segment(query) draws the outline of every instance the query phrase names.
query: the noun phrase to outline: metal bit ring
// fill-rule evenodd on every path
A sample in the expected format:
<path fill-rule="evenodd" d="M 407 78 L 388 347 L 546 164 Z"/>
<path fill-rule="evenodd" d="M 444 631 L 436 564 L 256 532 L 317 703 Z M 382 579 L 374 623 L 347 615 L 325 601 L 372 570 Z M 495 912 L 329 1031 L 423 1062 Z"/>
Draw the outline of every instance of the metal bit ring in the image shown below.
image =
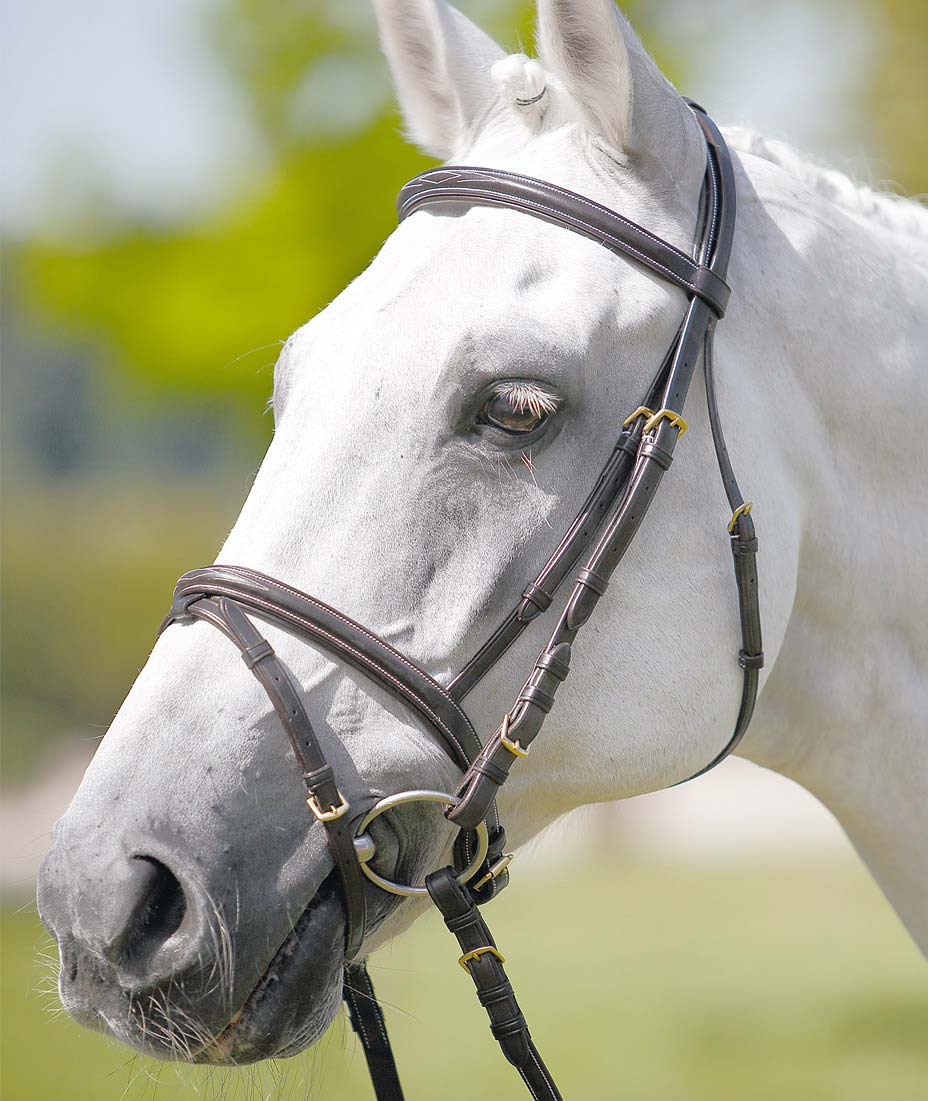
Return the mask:
<path fill-rule="evenodd" d="M 370 836 L 365 832 L 371 823 L 381 814 L 397 806 L 418 801 L 435 803 L 451 807 L 458 801 L 452 796 L 445 793 L 427 790 L 412 790 L 387 796 L 377 801 L 359 821 L 354 842 L 362 873 L 373 883 L 388 893 L 410 897 L 428 895 L 426 885 L 410 885 L 397 883 L 382 876 L 370 867 L 370 862 L 376 854 L 376 848 Z M 477 840 L 476 852 L 466 866 L 457 873 L 456 877 L 460 885 L 468 882 L 477 872 L 485 861 L 488 850 L 488 833 L 486 823 L 482 821 L 474 829 Z"/>

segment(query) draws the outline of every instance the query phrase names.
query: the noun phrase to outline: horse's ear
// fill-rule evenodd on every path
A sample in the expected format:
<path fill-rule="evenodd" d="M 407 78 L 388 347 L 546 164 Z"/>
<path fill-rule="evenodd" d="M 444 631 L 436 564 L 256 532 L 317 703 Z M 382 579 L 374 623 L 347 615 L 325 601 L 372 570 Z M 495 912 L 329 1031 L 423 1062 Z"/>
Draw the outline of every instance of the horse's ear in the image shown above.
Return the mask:
<path fill-rule="evenodd" d="M 491 38 L 444 0 L 374 0 L 382 45 L 391 67 L 401 107 L 410 137 L 427 153 L 445 159 L 462 150 L 474 136 L 499 102 L 498 90 L 489 77 L 492 65 L 504 56 L 504 52 Z"/>
<path fill-rule="evenodd" d="M 678 180 L 694 162 L 703 165 L 703 146 L 689 109 L 649 55 L 613 0 L 538 0 L 537 48 L 546 67 L 556 74 L 579 107 L 590 129 L 602 137 L 615 151 L 641 161 L 653 170 L 661 167 Z"/>

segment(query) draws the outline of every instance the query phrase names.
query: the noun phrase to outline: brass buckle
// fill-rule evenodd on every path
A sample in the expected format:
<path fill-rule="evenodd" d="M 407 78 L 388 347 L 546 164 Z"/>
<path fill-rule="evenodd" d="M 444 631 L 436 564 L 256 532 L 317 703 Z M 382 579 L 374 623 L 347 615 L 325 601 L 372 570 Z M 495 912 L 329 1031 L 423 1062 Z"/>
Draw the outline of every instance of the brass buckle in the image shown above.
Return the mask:
<path fill-rule="evenodd" d="M 461 967 L 466 971 L 468 970 L 467 964 L 471 961 L 477 959 L 481 956 L 487 954 L 491 954 L 495 956 L 501 964 L 505 964 L 505 958 L 494 946 L 486 945 L 477 948 L 461 956 L 458 961 Z"/>
<path fill-rule="evenodd" d="M 647 418 L 650 418 L 654 416 L 654 412 L 650 409 L 648 407 L 640 406 L 631 414 L 627 417 L 623 423 L 623 427 L 627 427 L 640 417 L 643 416 Z"/>
<path fill-rule="evenodd" d="M 668 420 L 671 426 L 678 429 L 678 438 L 684 434 L 688 427 L 687 423 L 679 413 L 667 408 L 663 408 L 652 415 L 646 422 L 644 426 L 644 432 L 649 433 L 664 419 Z"/>
<path fill-rule="evenodd" d="M 328 810 L 323 810 L 320 806 L 314 794 L 308 794 L 306 801 L 307 805 L 317 820 L 324 823 L 336 820 L 342 817 L 349 810 L 349 805 L 342 794 L 338 793 L 340 801 L 337 805 L 330 806 Z"/>
<path fill-rule="evenodd" d="M 522 747 L 517 739 L 509 739 L 508 733 L 511 717 L 509 713 L 506 713 L 499 729 L 498 733 L 501 744 L 517 757 L 523 758 L 528 756 L 530 751 L 530 747 L 526 748 Z"/>
<path fill-rule="evenodd" d="M 479 889 L 503 873 L 511 863 L 514 858 L 514 853 L 503 854 L 489 869 L 488 872 L 475 883 L 471 885 L 471 889 L 475 890 Z"/>
<path fill-rule="evenodd" d="M 733 513 L 727 528 L 729 534 L 733 534 L 735 527 L 740 516 L 751 513 L 753 506 L 753 501 L 747 501 L 736 508 Z"/>

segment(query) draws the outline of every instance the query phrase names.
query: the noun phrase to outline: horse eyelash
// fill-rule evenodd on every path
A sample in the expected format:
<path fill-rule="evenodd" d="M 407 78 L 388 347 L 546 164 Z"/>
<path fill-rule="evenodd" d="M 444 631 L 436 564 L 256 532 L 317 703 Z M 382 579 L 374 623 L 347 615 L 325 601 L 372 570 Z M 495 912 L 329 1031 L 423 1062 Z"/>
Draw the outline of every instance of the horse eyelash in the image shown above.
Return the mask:
<path fill-rule="evenodd" d="M 539 385 L 530 382 L 512 381 L 500 383 L 494 390 L 495 395 L 508 398 L 519 412 L 529 411 L 533 416 L 541 417 L 553 414 L 558 409 L 560 402 L 558 398 Z"/>

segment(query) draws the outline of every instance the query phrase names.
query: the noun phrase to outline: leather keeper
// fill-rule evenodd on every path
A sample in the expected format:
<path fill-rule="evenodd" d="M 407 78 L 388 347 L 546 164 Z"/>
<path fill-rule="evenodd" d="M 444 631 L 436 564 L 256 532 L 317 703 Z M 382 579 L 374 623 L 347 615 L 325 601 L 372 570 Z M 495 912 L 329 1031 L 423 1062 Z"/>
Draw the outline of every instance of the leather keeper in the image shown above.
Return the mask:
<path fill-rule="evenodd" d="M 495 764 L 492 760 L 477 760 L 472 766 L 472 771 L 477 774 L 486 778 L 498 786 L 502 786 L 508 778 L 508 770 L 499 765 Z"/>
<path fill-rule="evenodd" d="M 491 1023 L 490 1028 L 493 1035 L 498 1041 L 514 1035 L 520 1035 L 527 1032 L 527 1024 L 523 1015 L 520 1013 L 515 1016 L 504 1021 Z"/>
<path fill-rule="evenodd" d="M 635 434 L 625 429 L 620 435 L 615 446 L 615 451 L 622 451 L 634 458 L 637 456 L 640 440 Z"/>
<path fill-rule="evenodd" d="M 739 664 L 743 669 L 750 670 L 758 670 L 764 667 L 765 657 L 763 651 L 756 654 L 749 654 L 743 649 L 739 651 Z"/>
<path fill-rule="evenodd" d="M 486 988 L 478 988 L 477 993 L 479 1002 L 485 1008 L 488 1006 L 501 1002 L 508 1001 L 513 995 L 512 987 L 508 979 L 494 986 Z"/>
<path fill-rule="evenodd" d="M 642 443 L 639 454 L 654 461 L 665 471 L 669 470 L 672 462 L 673 457 L 670 451 L 665 448 L 660 446 L 652 439 L 647 439 Z"/>
<path fill-rule="evenodd" d="M 524 685 L 517 699 L 517 703 L 529 704 L 537 707 L 542 710 L 545 714 L 549 713 L 555 703 L 555 699 L 554 695 L 537 686 L 537 685 Z"/>
<path fill-rule="evenodd" d="M 270 643 L 266 640 L 262 641 L 254 645 L 241 650 L 241 656 L 243 661 L 249 669 L 253 669 L 258 663 L 266 658 L 274 656 L 274 650 Z"/>
<path fill-rule="evenodd" d="M 535 664 L 535 669 L 547 672 L 556 677 L 558 681 L 563 682 L 569 673 L 570 669 L 570 659 L 571 649 L 569 643 L 560 643 L 551 651 L 544 651 L 539 657 Z"/>
<path fill-rule="evenodd" d="M 738 556 L 744 556 L 757 554 L 758 549 L 758 539 L 754 537 L 744 541 L 734 532 L 731 537 L 731 546 L 733 555 Z"/>
<path fill-rule="evenodd" d="M 303 779 L 306 786 L 310 792 L 315 793 L 316 789 L 327 783 L 334 781 L 334 771 L 331 765 L 327 764 L 320 768 L 309 772 L 303 772 Z"/>
<path fill-rule="evenodd" d="M 590 569 L 584 568 L 579 571 L 576 578 L 576 584 L 582 585 L 591 589 L 599 596 L 604 595 L 608 588 L 609 580 L 598 573 Z"/>
<path fill-rule="evenodd" d="M 550 606 L 554 597 L 539 585 L 533 582 L 526 587 L 522 594 L 523 600 L 531 603 L 541 612 L 545 612 Z"/>
<path fill-rule="evenodd" d="M 452 933 L 456 935 L 463 930 L 474 927 L 480 927 L 483 923 L 477 910 L 469 908 L 467 910 L 457 915 L 444 918 L 446 926 Z"/>
<path fill-rule="evenodd" d="M 727 283 L 708 268 L 701 265 L 696 270 L 694 282 L 694 291 L 701 299 L 707 303 L 719 319 L 723 317 L 731 295 L 731 290 Z"/>

